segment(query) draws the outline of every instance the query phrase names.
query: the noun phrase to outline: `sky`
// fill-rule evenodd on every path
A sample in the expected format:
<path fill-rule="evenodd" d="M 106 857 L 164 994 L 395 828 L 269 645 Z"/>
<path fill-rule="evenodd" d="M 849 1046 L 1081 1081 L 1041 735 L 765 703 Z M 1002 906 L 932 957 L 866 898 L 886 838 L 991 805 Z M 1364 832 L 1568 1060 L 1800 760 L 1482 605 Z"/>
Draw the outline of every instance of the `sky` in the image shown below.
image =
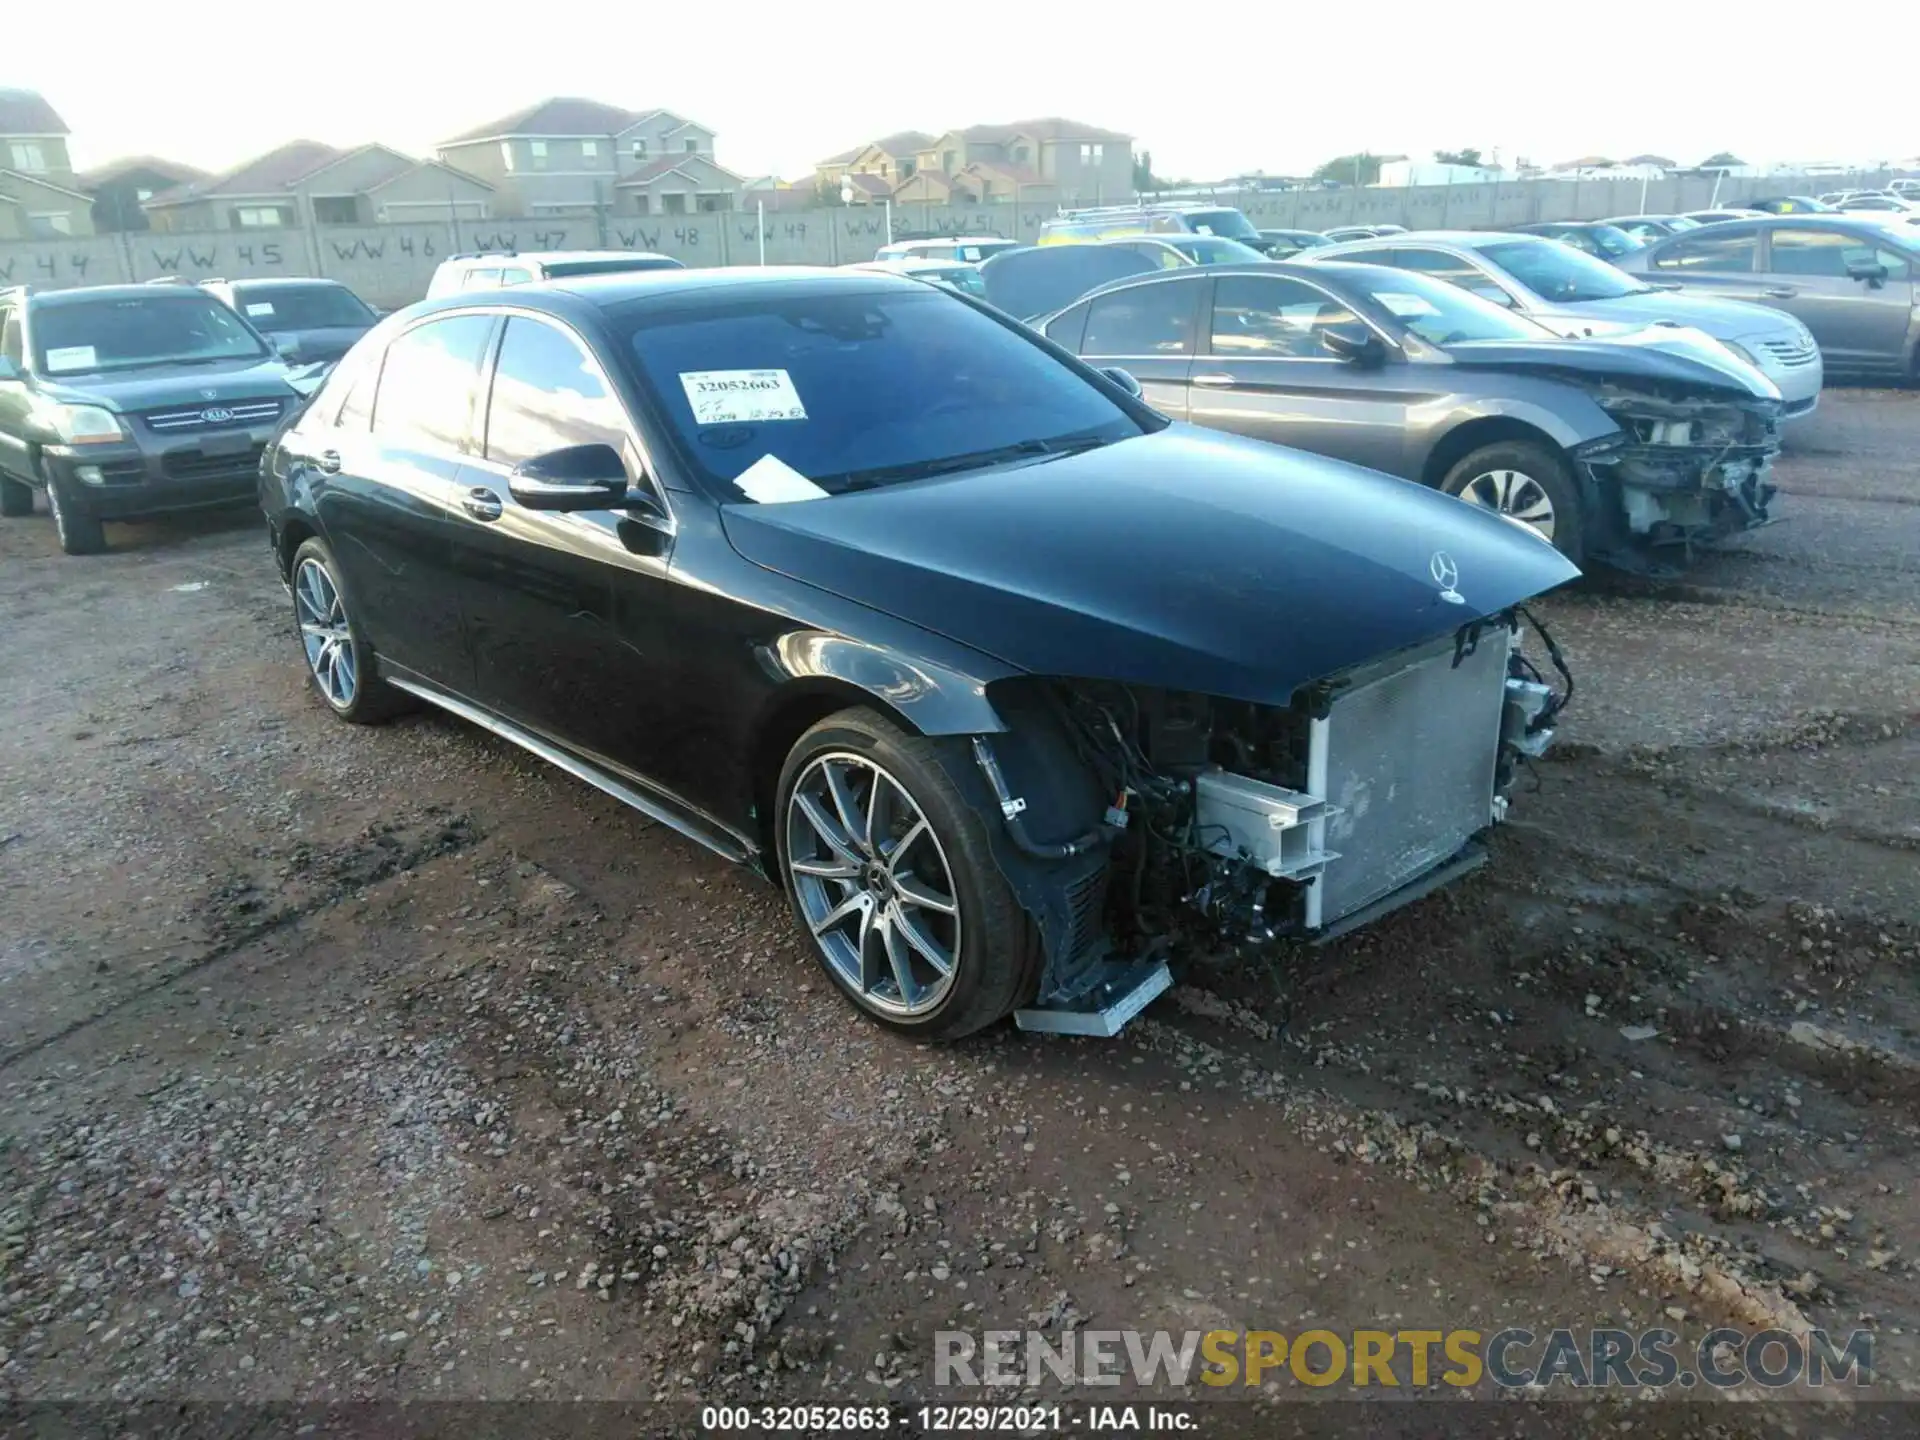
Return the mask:
<path fill-rule="evenodd" d="M 217 171 L 296 137 L 344 146 L 376 140 L 425 156 L 439 140 L 553 94 L 585 96 L 638 109 L 667 108 L 716 129 L 718 161 L 743 175 L 805 176 L 819 159 L 890 132 L 1060 115 L 1133 135 L 1163 178 L 1213 179 L 1244 172 L 1303 173 L 1330 157 L 1359 150 L 1415 156 L 1466 146 L 1547 165 L 1584 155 L 1660 154 L 1688 164 L 1725 149 L 1748 161 L 1891 161 L 1920 154 L 1920 108 L 1914 105 L 1914 22 L 1829 23 L 1804 4 L 1746 10 L 1691 0 L 1627 8 L 1566 4 L 1271 4 L 1195 10 L 1143 0 L 970 0 L 964 4 L 797 5 L 759 0 L 618 7 L 351 0 L 290 5 L 204 0 L 187 13 L 128 0 L 95 0 L 83 8 L 11 6 L 0 51 L 0 85 L 39 89 L 65 118 L 80 168 L 130 153 L 159 154 Z"/>

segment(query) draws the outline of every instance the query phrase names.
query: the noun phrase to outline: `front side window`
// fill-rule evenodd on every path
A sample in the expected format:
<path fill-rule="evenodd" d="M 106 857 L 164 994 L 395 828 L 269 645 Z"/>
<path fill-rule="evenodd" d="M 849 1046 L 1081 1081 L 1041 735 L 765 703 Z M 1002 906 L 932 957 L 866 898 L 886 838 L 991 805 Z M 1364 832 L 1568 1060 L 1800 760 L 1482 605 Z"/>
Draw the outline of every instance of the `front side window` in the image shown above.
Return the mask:
<path fill-rule="evenodd" d="M 533 278 L 532 274 L 529 270 L 522 268 L 504 268 L 500 273 L 500 283 L 502 287 L 531 283 Z"/>
<path fill-rule="evenodd" d="M 1197 289 L 1194 282 L 1136 286 L 1095 299 L 1090 306 L 1087 327 L 1081 350 L 1082 355 L 1109 357 L 1145 357 L 1193 354 Z"/>
<path fill-rule="evenodd" d="M 0 307 L 0 356 L 12 362 L 16 368 L 24 368 L 25 360 L 23 327 L 19 310 L 11 307 Z"/>
<path fill-rule="evenodd" d="M 1540 239 L 1523 240 L 1505 240 L 1477 247 L 1480 257 L 1547 301 L 1576 303 L 1612 299 L 1643 292 L 1646 288 L 1606 263 L 1556 241 Z"/>
<path fill-rule="evenodd" d="M 1193 233 L 1217 236 L 1244 241 L 1256 241 L 1260 238 L 1258 231 L 1242 212 L 1233 208 L 1185 212 L 1186 228 Z"/>
<path fill-rule="evenodd" d="M 1267 259 L 1265 255 L 1240 241 L 1218 237 L 1185 238 L 1170 242 L 1174 248 L 1191 260 L 1200 265 L 1261 263 Z"/>
<path fill-rule="evenodd" d="M 465 274 L 460 288 L 467 289 L 498 288 L 501 284 L 501 270 L 497 267 L 469 269 Z"/>
<path fill-rule="evenodd" d="M 1756 269 L 1759 235 L 1758 229 L 1749 227 L 1690 236 L 1664 245 L 1651 261 L 1653 269 L 1665 272 L 1692 273 L 1751 273 Z"/>
<path fill-rule="evenodd" d="M 268 353 L 257 335 L 228 307 L 204 293 L 160 293 L 156 295 L 45 306 L 36 312 L 34 327 L 35 358 L 40 373 L 51 375 L 104 371 L 169 364 L 191 365 L 260 358 Z"/>
<path fill-rule="evenodd" d="M 1040 347 L 1027 333 L 935 289 L 916 287 L 905 293 L 895 289 L 764 298 L 749 295 L 666 311 L 630 313 L 628 343 L 638 363 L 638 378 L 666 423 L 668 439 L 691 474 L 731 500 L 734 478 L 769 455 L 831 493 L 973 468 L 993 460 L 1119 441 L 1150 428 L 1079 371 Z"/>
<path fill-rule="evenodd" d="M 1224 276 L 1216 282 L 1211 340 L 1212 354 L 1228 358 L 1319 358 L 1327 356 L 1320 343 L 1320 332 L 1328 325 L 1354 323 L 1357 319 L 1350 308 L 1327 293 L 1297 280 L 1249 276 Z"/>
<path fill-rule="evenodd" d="M 482 357 L 494 323 L 488 315 L 455 315 L 418 325 L 395 339 L 387 351 L 374 404 L 373 429 L 385 441 L 403 447 L 459 451 L 466 447 Z"/>
<path fill-rule="evenodd" d="M 341 285 L 286 285 L 267 288 L 235 287 L 234 305 L 257 329 L 270 333 L 327 328 L 370 327 L 376 320 L 370 309 L 350 290 Z"/>
<path fill-rule="evenodd" d="M 1886 269 L 1890 278 L 1905 278 L 1908 264 L 1903 256 L 1853 234 L 1835 230 L 1797 230 L 1781 228 L 1771 234 L 1771 273 L 1846 279 L 1853 268 L 1880 265 Z"/>
<path fill-rule="evenodd" d="M 545 322 L 517 316 L 507 320 L 492 385 L 485 435 L 486 458 L 507 466 L 568 446 L 603 443 L 622 450 L 626 434 L 624 410 L 607 388 L 585 350 L 573 338 Z"/>

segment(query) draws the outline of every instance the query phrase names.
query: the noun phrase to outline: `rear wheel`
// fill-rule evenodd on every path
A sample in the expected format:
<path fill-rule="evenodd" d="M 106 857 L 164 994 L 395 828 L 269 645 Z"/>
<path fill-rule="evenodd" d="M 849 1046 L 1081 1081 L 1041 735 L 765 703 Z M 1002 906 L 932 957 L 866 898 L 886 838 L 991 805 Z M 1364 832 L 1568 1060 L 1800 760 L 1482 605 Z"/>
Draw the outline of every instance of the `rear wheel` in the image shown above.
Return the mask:
<path fill-rule="evenodd" d="M 340 718 L 357 724 L 377 724 L 406 708 L 404 697 L 383 682 L 374 671 L 371 650 L 349 611 L 339 582 L 337 564 L 323 541 L 313 537 L 300 546 L 292 559 L 292 590 L 295 618 L 311 682 L 324 703 Z"/>
<path fill-rule="evenodd" d="M 995 1023 L 1030 996 L 1037 976 L 1038 937 L 993 862 L 985 820 L 958 792 L 941 767 L 934 741 L 908 733 L 872 711 L 852 708 L 827 718 L 802 735 L 788 756 L 779 785 L 778 860 L 795 915 L 821 964 L 842 994 L 871 1018 L 894 1030 L 927 1038 L 956 1039 Z"/>
<path fill-rule="evenodd" d="M 1578 492 L 1564 460 L 1546 446 L 1526 441 L 1511 441 L 1485 446 L 1468 454 L 1448 471 L 1440 487 L 1446 492 L 1536 531 L 1577 564 L 1583 553 L 1583 525 Z"/>
<path fill-rule="evenodd" d="M 24 482 L 0 475 L 0 517 L 18 517 L 30 515 L 33 510 L 33 488 Z"/>
<path fill-rule="evenodd" d="M 97 517 L 81 513 L 74 504 L 71 496 L 57 478 L 49 477 L 46 489 L 50 511 L 55 524 L 56 536 L 63 552 L 75 556 L 101 553 L 107 548 L 103 524 Z"/>

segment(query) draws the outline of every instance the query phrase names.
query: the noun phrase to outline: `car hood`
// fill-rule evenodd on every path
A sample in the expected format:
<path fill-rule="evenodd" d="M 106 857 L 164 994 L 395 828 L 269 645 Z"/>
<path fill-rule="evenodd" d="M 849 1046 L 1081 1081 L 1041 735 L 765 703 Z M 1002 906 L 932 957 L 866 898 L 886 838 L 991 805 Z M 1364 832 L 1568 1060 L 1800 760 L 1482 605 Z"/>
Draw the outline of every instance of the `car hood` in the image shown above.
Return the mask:
<path fill-rule="evenodd" d="M 49 379 L 38 388 L 46 398 L 60 402 L 94 405 L 122 412 L 132 412 L 170 405 L 214 404 L 256 398 L 285 398 L 290 392 L 287 367 L 278 360 L 242 360 L 204 365 L 168 365 L 129 371 Z"/>
<path fill-rule="evenodd" d="M 1580 322 L 1578 330 L 1612 334 L 1662 321 L 1692 327 L 1718 339 L 1738 340 L 1750 337 L 1794 332 L 1794 323 L 1780 312 L 1756 304 L 1660 290 L 1603 300 L 1578 302 L 1550 301 L 1533 316 L 1559 330 L 1554 316 Z"/>
<path fill-rule="evenodd" d="M 1686 326 L 1644 325 L 1598 338 L 1557 340 L 1508 340 L 1461 342 L 1445 348 L 1455 364 L 1478 370 L 1529 371 L 1549 369 L 1607 380 L 1673 382 L 1744 398 L 1781 399 L 1779 390 L 1767 377 L 1732 354 L 1710 336 Z"/>
<path fill-rule="evenodd" d="M 1437 492 L 1351 465 L 1178 423 L 1162 431 L 1073 456 L 796 503 L 724 506 L 727 538 L 746 560 L 915 624 L 1033 674 L 1113 680 L 1270 704 L 1285 704 L 1297 686 L 1440 635 L 1577 577 L 1578 569 L 1530 530 Z"/>
<path fill-rule="evenodd" d="M 270 337 L 285 358 L 302 364 L 342 358 L 357 340 L 372 328 L 371 324 L 357 326 L 327 327 L 273 331 Z"/>

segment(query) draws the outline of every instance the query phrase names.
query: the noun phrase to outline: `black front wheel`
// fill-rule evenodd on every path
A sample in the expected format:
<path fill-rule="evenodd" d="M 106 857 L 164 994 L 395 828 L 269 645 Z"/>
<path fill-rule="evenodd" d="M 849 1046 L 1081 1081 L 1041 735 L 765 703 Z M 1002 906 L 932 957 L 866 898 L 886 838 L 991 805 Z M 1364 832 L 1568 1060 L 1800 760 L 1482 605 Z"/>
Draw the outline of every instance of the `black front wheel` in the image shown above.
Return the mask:
<path fill-rule="evenodd" d="M 1582 516 L 1578 491 L 1566 461 L 1550 447 L 1529 441 L 1508 441 L 1480 447 L 1455 464 L 1441 481 L 1441 490 L 1533 529 L 1578 565 L 1584 551 Z"/>
<path fill-rule="evenodd" d="M 872 1019 L 901 1033 L 946 1041 L 994 1024 L 1031 996 L 1038 976 L 1038 936 L 992 860 L 986 820 L 959 793 L 941 766 L 935 741 L 903 730 L 873 711 L 855 708 L 832 715 L 806 732 L 791 750 L 779 781 L 778 864 L 795 913 L 812 950 L 843 996 Z"/>
<path fill-rule="evenodd" d="M 49 507 L 55 526 L 57 540 L 63 552 L 75 556 L 99 554 L 107 548 L 103 524 L 98 518 L 80 511 L 72 497 L 58 479 L 48 479 L 47 490 Z"/>

